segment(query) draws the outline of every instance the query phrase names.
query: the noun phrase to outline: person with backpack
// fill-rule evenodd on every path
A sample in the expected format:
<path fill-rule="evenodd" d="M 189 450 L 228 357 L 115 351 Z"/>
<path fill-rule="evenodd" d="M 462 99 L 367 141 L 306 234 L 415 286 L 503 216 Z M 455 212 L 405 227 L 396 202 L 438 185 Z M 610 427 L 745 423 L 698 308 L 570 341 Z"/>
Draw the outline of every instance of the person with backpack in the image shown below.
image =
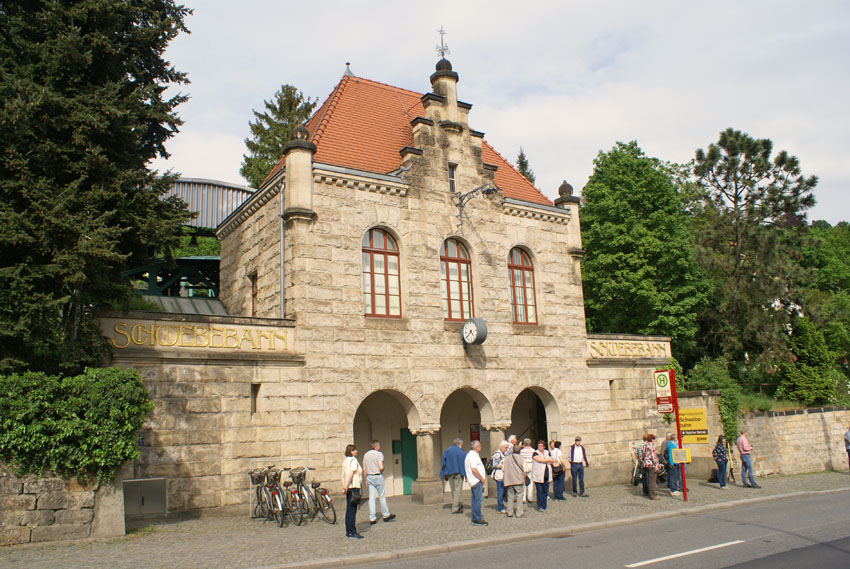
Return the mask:
<path fill-rule="evenodd" d="M 503 473 L 503 482 L 507 496 L 507 518 L 513 517 L 520 518 L 523 516 L 523 497 L 526 482 L 525 459 L 521 456 L 519 445 L 515 445 L 512 452 L 506 455 L 501 464 Z"/>
<path fill-rule="evenodd" d="M 491 457 L 488 465 L 491 469 L 491 475 L 496 483 L 497 489 L 497 513 L 502 514 L 506 514 L 505 501 L 505 487 L 503 482 L 504 478 L 504 473 L 502 464 L 506 456 L 509 446 L 508 441 L 502 441 L 498 450 Z"/>

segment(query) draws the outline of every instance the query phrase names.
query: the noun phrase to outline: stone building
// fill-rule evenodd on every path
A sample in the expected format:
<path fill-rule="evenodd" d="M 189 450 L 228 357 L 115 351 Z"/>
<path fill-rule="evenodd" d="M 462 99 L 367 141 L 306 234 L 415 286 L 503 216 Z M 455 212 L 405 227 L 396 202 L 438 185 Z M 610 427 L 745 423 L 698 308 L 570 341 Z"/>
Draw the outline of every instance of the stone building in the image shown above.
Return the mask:
<path fill-rule="evenodd" d="M 430 77 L 431 91 L 422 94 L 346 74 L 307 124 L 295 129 L 281 159 L 260 188 L 217 228 L 221 243 L 220 296 L 229 316 L 138 313 L 104 318 L 102 327 L 115 346 L 115 364 L 139 368 L 157 404 L 141 440 L 142 456 L 133 466 L 135 478 L 166 477 L 170 510 L 230 505 L 248 500 L 248 467 L 266 462 L 280 465 L 308 460 L 315 478 L 337 488 L 343 448 L 352 441 L 364 450 L 372 438 L 381 440 L 387 461 L 388 494 L 409 494 L 426 503 L 442 500 L 443 483 L 437 479 L 441 452 L 456 437 L 481 440 L 486 452 L 511 433 L 523 437 L 569 441 L 581 434 L 595 468 L 594 483 L 627 479 L 631 464 L 629 445 L 657 416 L 652 409 L 652 369 L 669 364 L 669 338 L 586 334 L 582 296 L 579 200 L 565 182 L 554 204 L 499 155 L 469 123 L 472 104 L 457 100 L 458 75 L 444 58 Z"/>

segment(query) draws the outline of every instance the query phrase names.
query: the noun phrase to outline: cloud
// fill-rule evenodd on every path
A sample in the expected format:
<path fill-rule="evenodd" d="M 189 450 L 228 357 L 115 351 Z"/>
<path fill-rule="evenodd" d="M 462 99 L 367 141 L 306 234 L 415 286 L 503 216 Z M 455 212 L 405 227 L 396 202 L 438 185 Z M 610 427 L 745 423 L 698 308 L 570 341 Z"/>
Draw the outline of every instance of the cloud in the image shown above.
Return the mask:
<path fill-rule="evenodd" d="M 729 126 L 772 141 L 800 158 L 805 175 L 818 174 L 817 205 L 809 217 L 834 222 L 848 218 L 850 170 L 841 142 L 850 118 L 850 35 L 846 30 L 850 5 L 842 1 L 784 2 L 719 0 L 708 4 L 661 1 L 642 3 L 469 1 L 418 3 L 376 1 L 366 4 L 332 0 L 314 4 L 207 0 L 187 3 L 196 10 L 187 22 L 193 34 L 177 37 L 166 54 L 178 69 L 188 72 L 193 83 L 183 89 L 193 98 L 179 109 L 187 124 L 168 146 L 173 158 L 167 163 L 189 175 L 242 183 L 238 173 L 252 109 L 259 109 L 284 82 L 295 85 L 307 95 L 324 99 L 341 77 L 347 60 L 360 76 L 425 93 L 436 58 L 437 30 L 443 24 L 454 67 L 460 76 L 459 98 L 474 105 L 469 119 L 504 156 L 512 160 L 523 145 L 542 189 L 552 197 L 564 177 L 580 190 L 592 170 L 595 155 L 620 141 L 637 140 L 647 154 L 680 163 L 692 159 L 695 150 L 717 140 L 718 133 Z"/>

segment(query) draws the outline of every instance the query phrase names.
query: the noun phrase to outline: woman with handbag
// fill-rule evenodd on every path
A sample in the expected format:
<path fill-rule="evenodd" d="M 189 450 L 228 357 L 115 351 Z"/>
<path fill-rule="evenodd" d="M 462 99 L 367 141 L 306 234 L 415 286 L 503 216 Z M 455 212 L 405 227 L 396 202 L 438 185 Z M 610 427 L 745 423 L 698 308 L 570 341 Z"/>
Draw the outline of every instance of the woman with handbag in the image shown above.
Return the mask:
<path fill-rule="evenodd" d="M 346 536 L 350 538 L 362 539 L 364 537 L 356 531 L 356 518 L 357 508 L 362 498 L 361 490 L 362 484 L 362 467 L 356 458 L 357 454 L 357 447 L 353 444 L 348 444 L 345 450 L 345 457 L 342 467 L 342 473 L 341 480 L 343 493 L 346 495 L 346 507 L 345 520 Z"/>
<path fill-rule="evenodd" d="M 563 493 L 564 489 L 565 471 L 563 455 L 561 448 L 561 441 L 554 441 L 551 445 L 550 455 L 553 461 L 552 465 L 553 481 L 553 499 L 559 501 L 565 500 Z"/>
<path fill-rule="evenodd" d="M 551 477 L 551 469 L 552 459 L 544 441 L 540 440 L 537 448 L 532 457 L 532 479 L 535 485 L 537 504 L 537 510 L 541 512 L 545 511 L 547 507 L 549 484 Z"/>

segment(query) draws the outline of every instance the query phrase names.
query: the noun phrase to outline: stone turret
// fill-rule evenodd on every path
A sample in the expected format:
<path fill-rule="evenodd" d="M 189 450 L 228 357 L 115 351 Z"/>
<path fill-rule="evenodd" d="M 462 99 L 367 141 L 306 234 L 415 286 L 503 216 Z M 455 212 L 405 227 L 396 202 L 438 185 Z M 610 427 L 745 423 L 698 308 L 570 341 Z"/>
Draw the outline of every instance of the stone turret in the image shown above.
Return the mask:
<path fill-rule="evenodd" d="M 283 148 L 286 164 L 286 177 L 284 193 L 284 208 L 283 217 L 286 222 L 292 219 L 315 219 L 312 200 L 313 192 L 312 158 L 316 150 L 316 145 L 309 141 L 309 132 L 303 125 L 299 125 L 292 129 L 290 139 Z"/>
<path fill-rule="evenodd" d="M 457 125 L 459 131 L 467 124 L 467 112 L 470 106 L 463 103 L 459 103 L 457 97 L 457 84 L 459 77 L 457 73 L 452 70 L 452 65 L 447 59 L 443 58 L 436 65 L 436 70 L 430 77 L 433 92 L 423 96 L 423 103 L 426 108 L 426 117 L 436 122 L 451 126 Z"/>

